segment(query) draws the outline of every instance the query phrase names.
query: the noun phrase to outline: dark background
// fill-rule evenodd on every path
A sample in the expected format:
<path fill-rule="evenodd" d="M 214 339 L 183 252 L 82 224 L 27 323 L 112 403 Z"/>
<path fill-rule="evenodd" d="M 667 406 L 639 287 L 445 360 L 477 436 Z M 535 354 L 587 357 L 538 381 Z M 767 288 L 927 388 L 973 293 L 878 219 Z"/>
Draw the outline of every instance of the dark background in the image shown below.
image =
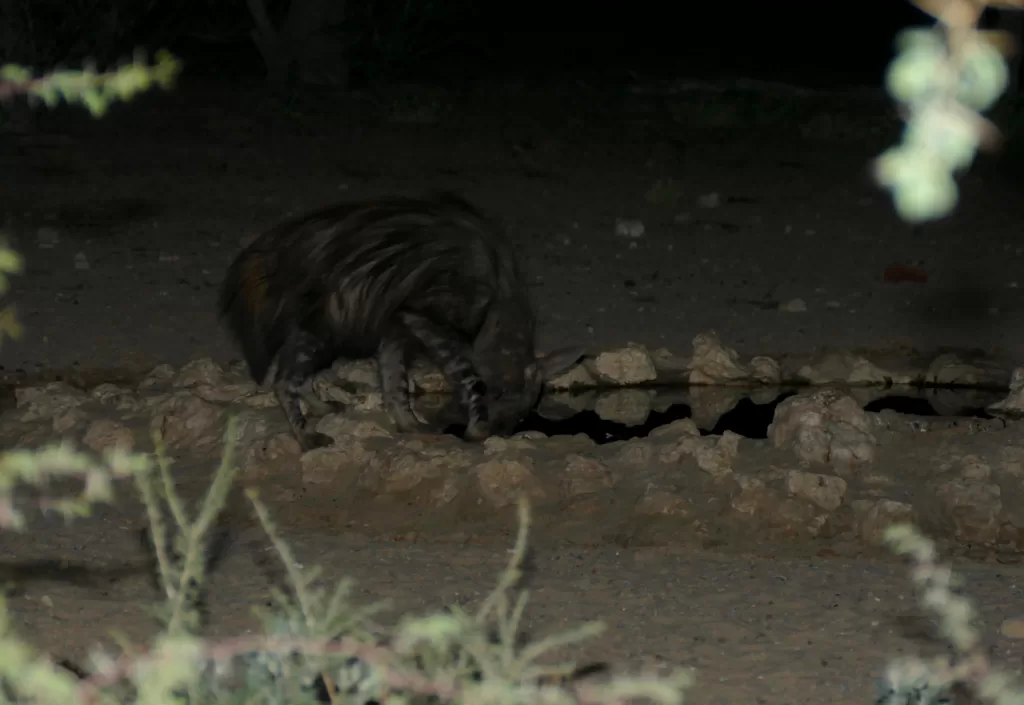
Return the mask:
<path fill-rule="evenodd" d="M 516 74 L 541 78 L 554 74 L 633 71 L 652 77 L 716 77 L 736 75 L 817 86 L 878 84 L 892 53 L 893 37 L 900 28 L 931 21 L 907 1 L 889 0 L 851 4 L 795 2 L 755 3 L 640 2 L 636 3 L 530 2 L 508 4 L 461 0 L 348 0 L 344 24 L 337 29 L 352 63 L 352 86 L 386 80 L 424 80 L 485 77 L 496 74 Z M 104 64 L 127 56 L 135 46 L 170 49 L 186 61 L 186 76 L 258 76 L 266 72 L 259 53 L 247 34 L 253 25 L 246 3 L 239 0 L 70 0 L 6 0 L 3 20 L 18 39 L 6 41 L 3 60 L 44 66 L 59 63 L 74 64 L 89 55 Z M 384 57 L 380 45 L 367 39 L 370 12 L 391 47 Z M 285 14 L 289 0 L 267 0 L 268 11 L 278 20 Z"/>

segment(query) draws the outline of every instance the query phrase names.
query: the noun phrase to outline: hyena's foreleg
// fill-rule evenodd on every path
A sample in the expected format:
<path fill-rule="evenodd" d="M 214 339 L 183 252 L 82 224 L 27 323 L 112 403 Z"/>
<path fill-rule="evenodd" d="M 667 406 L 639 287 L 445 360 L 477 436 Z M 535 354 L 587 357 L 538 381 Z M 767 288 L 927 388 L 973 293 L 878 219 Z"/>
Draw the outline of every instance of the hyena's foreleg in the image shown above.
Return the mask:
<path fill-rule="evenodd" d="M 410 337 L 396 326 L 385 333 L 378 348 L 377 359 L 383 403 L 386 410 L 399 430 L 408 433 L 423 432 L 429 430 L 426 424 L 422 423 L 413 410 L 410 394 L 408 360 Z"/>
<path fill-rule="evenodd" d="M 298 330 L 290 335 L 278 355 L 274 392 L 292 430 L 303 449 L 308 450 L 331 445 L 333 441 L 331 436 L 307 429 L 308 422 L 301 409 L 300 399 L 305 400 L 312 413 L 318 415 L 332 410 L 331 406 L 319 400 L 312 391 L 313 375 L 331 361 L 326 360 L 328 350 L 324 342 L 304 331 Z"/>
<path fill-rule="evenodd" d="M 404 311 L 399 318 L 408 331 L 424 348 L 426 353 L 441 370 L 451 385 L 461 406 L 469 414 L 465 436 L 466 440 L 481 441 L 491 435 L 489 412 L 487 404 L 487 387 L 471 361 L 471 346 L 456 333 L 430 320 L 423 315 Z"/>

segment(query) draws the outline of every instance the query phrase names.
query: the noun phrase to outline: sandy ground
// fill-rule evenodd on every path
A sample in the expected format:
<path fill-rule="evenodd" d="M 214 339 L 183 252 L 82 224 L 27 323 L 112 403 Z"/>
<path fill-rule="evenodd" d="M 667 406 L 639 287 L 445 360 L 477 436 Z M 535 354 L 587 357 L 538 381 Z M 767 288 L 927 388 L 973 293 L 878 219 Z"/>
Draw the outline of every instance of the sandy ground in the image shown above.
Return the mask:
<path fill-rule="evenodd" d="M 17 303 L 29 333 L 21 343 L 3 348 L 4 370 L 141 368 L 208 355 L 220 360 L 235 356 L 214 316 L 215 287 L 241 239 L 286 214 L 340 199 L 445 188 L 458 190 L 505 220 L 533 277 L 542 321 L 540 347 L 584 343 L 596 351 L 634 341 L 688 355 L 694 333 L 712 329 L 743 355 L 804 352 L 823 345 L 880 350 L 953 346 L 1024 358 L 1024 329 L 1018 284 L 1023 245 L 1013 224 L 1021 204 L 1013 181 L 995 178 L 983 163 L 965 178 L 963 205 L 955 216 L 913 234 L 868 176 L 868 160 L 889 145 L 896 124 L 884 99 L 834 98 L 819 110 L 771 107 L 718 105 L 727 100 L 692 92 L 666 98 L 629 94 L 624 87 L 487 85 L 470 94 L 413 89 L 328 103 L 311 99 L 289 112 L 247 85 L 184 84 L 172 94 L 150 94 L 96 122 L 76 111 L 65 118 L 44 116 L 62 136 L 2 140 L 3 157 L 12 175 L 0 199 L 28 259 L 28 273 L 18 282 Z M 893 263 L 921 267 L 930 275 L 927 284 L 884 282 L 884 269 Z M 617 218 L 642 220 L 644 236 L 634 240 L 615 235 Z M 671 181 L 670 195 L 653 204 L 646 196 L 657 183 Z M 804 313 L 780 312 L 779 305 L 798 297 L 807 304 Z M 714 194 L 717 207 L 701 208 L 701 199 Z"/>
<path fill-rule="evenodd" d="M 537 548 L 530 575 L 531 603 L 524 629 L 533 638 L 599 618 L 609 626 L 605 634 L 568 654 L 580 663 L 605 662 L 617 668 L 640 669 L 668 664 L 696 667 L 699 683 L 690 703 L 763 703 L 770 705 L 872 702 L 887 658 L 908 653 L 937 654 L 941 649 L 930 625 L 912 599 L 905 565 L 829 558 L 795 559 L 776 554 L 725 557 L 668 547 L 629 549 L 606 547 Z M 110 641 L 95 632 L 96 623 L 141 642 L 154 631 L 145 608 L 158 598 L 130 516 L 107 514 L 105 518 L 86 521 L 69 530 L 54 526 L 14 543 L 7 538 L 2 572 L 19 587 L 9 602 L 18 628 L 32 642 L 80 664 L 92 640 Z M 293 533 L 281 527 L 302 565 L 322 564 L 327 581 L 349 576 L 357 579 L 357 599 L 367 602 L 388 598 L 397 610 L 428 611 L 456 601 L 471 606 L 486 596 L 503 566 L 514 537 L 493 537 L 484 544 L 396 544 L 352 534 Z M 227 636 L 258 627 L 249 605 L 261 604 L 280 571 L 263 535 L 253 530 L 230 544 L 209 582 L 209 634 Z M 1019 669 L 1019 644 L 997 635 L 1002 620 L 1019 618 L 1024 571 L 1020 566 L 962 565 L 970 595 L 980 601 L 986 631 L 993 635 L 991 656 L 1012 670 Z"/>
<path fill-rule="evenodd" d="M 79 114 L 44 116 L 40 135 L 0 139 L 7 176 L 0 206 L 28 263 L 13 296 L 28 333 L 20 343 L 4 345 L 0 359 L 8 382 L 72 371 L 93 381 L 205 356 L 225 361 L 236 357 L 215 319 L 214 302 L 222 271 L 243 238 L 283 215 L 338 199 L 440 188 L 459 190 L 506 221 L 533 278 L 542 321 L 540 348 L 584 342 L 593 352 L 633 341 L 687 355 L 694 334 L 712 329 L 742 354 L 808 353 L 824 345 L 880 351 L 974 349 L 1013 360 L 1024 359 L 1024 311 L 1017 286 L 1024 247 L 1015 224 L 1021 203 L 1013 179 L 984 163 L 964 180 L 964 205 L 954 217 L 916 233 L 897 220 L 886 197 L 868 179 L 867 162 L 894 138 L 886 103 L 839 96 L 825 109 L 776 115 L 690 92 L 667 98 L 630 95 L 623 86 L 484 85 L 465 93 L 406 88 L 344 100 L 306 99 L 288 110 L 259 93 L 259 84 L 185 83 L 172 94 L 147 96 L 96 123 Z M 887 656 L 935 648 L 907 590 L 906 569 L 897 562 L 790 556 L 774 547 L 744 555 L 718 555 L 686 547 L 544 546 L 538 550 L 531 627 L 552 628 L 604 617 L 611 629 L 580 656 L 635 667 L 660 661 L 697 666 L 700 686 L 692 702 L 777 704 L 868 701 Z M 99 623 L 141 639 L 151 627 L 141 608 L 156 597 L 138 541 L 138 507 L 106 510 L 70 529 L 52 521 L 30 536 L 3 536 L 0 571 L 16 585 L 11 605 L 20 629 L 41 646 L 80 660 Z M 389 597 L 400 608 L 425 609 L 485 595 L 512 544 L 511 531 L 468 536 L 473 540 L 397 544 L 377 535 L 329 532 L 313 518 L 281 522 L 301 561 L 325 565 L 328 577 L 355 576 L 366 597 Z M 252 626 L 248 606 L 266 593 L 265 540 L 244 530 L 211 577 L 211 631 L 221 634 Z M 1019 614 L 1021 567 L 981 564 L 964 566 L 989 628 Z M 928 273 L 927 283 L 886 283 L 882 273 L 893 264 L 917 267 Z M 616 218 L 643 220 L 644 236 L 632 240 L 616 234 Z M 996 640 L 993 654 L 1017 668 L 1012 643 Z M 779 310 L 796 297 L 807 303 L 805 313 Z"/>

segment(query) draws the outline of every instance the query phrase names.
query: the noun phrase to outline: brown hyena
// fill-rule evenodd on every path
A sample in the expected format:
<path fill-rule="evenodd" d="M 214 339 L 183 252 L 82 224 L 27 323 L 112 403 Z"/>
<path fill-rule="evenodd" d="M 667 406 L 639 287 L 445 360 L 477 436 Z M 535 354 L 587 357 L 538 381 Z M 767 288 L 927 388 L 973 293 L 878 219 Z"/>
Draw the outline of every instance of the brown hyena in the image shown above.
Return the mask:
<path fill-rule="evenodd" d="M 314 412 L 323 414 L 328 408 L 312 394 L 312 376 L 338 359 L 377 358 L 385 407 L 400 431 L 426 430 L 411 409 L 408 384 L 408 365 L 413 354 L 425 353 L 446 376 L 468 421 L 465 438 L 479 441 L 494 433 L 508 433 L 537 403 L 545 378 L 571 366 L 582 356 L 579 350 L 568 350 L 539 358 L 534 351 L 535 316 L 517 260 L 499 226 L 456 195 L 441 194 L 424 198 L 395 198 L 335 205 L 279 223 L 245 247 L 230 266 L 221 290 L 220 312 L 242 352 L 255 382 L 262 384 L 274 365 L 273 386 L 282 409 L 304 449 L 328 445 L 332 439 L 308 429 L 298 401 L 303 397 Z"/>

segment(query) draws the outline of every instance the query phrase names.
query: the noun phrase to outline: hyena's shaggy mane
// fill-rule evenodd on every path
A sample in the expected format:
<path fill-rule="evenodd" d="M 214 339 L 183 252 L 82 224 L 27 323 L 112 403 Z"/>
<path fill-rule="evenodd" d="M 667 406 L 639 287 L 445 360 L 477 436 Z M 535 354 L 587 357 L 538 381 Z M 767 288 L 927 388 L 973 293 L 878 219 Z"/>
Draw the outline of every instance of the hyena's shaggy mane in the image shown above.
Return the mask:
<path fill-rule="evenodd" d="M 255 381 L 264 383 L 271 364 L 293 330 L 302 329 L 329 343 L 333 357 L 365 358 L 373 355 L 384 331 L 399 310 L 415 312 L 451 328 L 471 343 L 483 327 L 515 328 L 529 352 L 515 351 L 507 364 L 522 365 L 532 359 L 534 319 L 516 258 L 510 253 L 502 228 L 456 195 L 444 193 L 424 198 L 392 198 L 363 203 L 335 205 L 281 222 L 248 245 L 227 270 L 219 303 L 220 313 L 239 345 Z M 502 309 L 516 320 L 501 324 Z M 492 343 L 502 336 L 498 330 L 488 333 Z"/>

